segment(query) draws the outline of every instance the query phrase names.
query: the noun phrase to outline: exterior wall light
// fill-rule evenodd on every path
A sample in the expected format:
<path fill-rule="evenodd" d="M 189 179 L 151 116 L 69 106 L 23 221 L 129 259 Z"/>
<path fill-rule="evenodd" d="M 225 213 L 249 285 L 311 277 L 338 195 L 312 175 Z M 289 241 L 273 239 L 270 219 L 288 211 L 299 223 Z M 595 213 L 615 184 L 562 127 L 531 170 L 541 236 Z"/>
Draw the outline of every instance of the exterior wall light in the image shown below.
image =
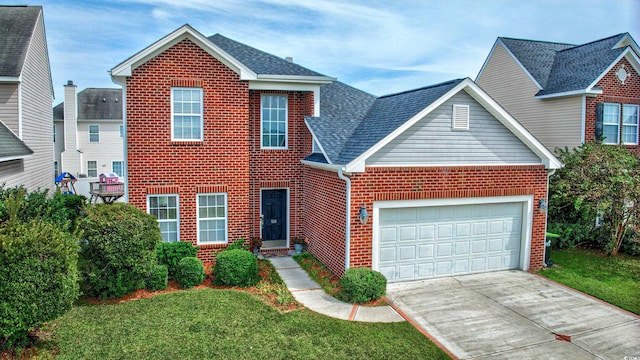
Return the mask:
<path fill-rule="evenodd" d="M 369 216 L 369 215 L 364 205 L 360 207 L 359 213 L 359 217 L 361 224 L 366 224 L 368 220 Z"/>
<path fill-rule="evenodd" d="M 545 199 L 540 198 L 542 199 L 539 199 L 538 204 L 539 210 L 542 212 L 546 212 L 548 208 L 548 204 L 545 200 Z"/>

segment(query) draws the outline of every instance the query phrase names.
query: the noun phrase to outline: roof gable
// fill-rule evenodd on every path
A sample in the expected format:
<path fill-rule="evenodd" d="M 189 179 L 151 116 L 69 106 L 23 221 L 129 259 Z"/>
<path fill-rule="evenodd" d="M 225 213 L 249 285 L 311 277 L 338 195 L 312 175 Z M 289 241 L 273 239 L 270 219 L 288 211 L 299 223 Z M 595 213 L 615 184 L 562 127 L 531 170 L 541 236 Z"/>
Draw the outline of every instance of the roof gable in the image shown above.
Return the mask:
<path fill-rule="evenodd" d="M 32 156 L 34 152 L 7 127 L 0 120 L 0 161 L 6 161 L 26 158 Z"/>
<path fill-rule="evenodd" d="M 0 6 L 0 77 L 13 77 L 17 78 L 21 75 L 22 69 L 36 24 L 38 18 L 42 10 L 42 6 Z"/>

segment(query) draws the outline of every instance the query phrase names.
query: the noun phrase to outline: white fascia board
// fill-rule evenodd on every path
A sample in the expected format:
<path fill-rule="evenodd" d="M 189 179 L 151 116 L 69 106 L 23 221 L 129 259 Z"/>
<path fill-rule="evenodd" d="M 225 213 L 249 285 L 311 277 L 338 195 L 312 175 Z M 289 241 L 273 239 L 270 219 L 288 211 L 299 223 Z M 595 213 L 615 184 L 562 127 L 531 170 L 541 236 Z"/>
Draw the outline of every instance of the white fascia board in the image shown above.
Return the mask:
<path fill-rule="evenodd" d="M 582 89 L 571 91 L 542 95 L 536 95 L 535 97 L 539 99 L 543 99 L 563 97 L 583 95 L 590 96 L 595 96 L 599 95 L 603 93 L 602 89 L 588 88 L 590 89 Z"/>
<path fill-rule="evenodd" d="M 432 103 L 396 129 L 346 165 L 346 170 L 350 172 L 364 172 L 365 168 L 365 161 L 379 150 L 390 142 L 428 114 L 461 90 L 473 81 L 468 78 L 466 78 L 448 92 Z"/>
<path fill-rule="evenodd" d="M 344 170 L 344 166 L 336 164 L 328 164 L 305 160 L 301 160 L 301 164 L 307 165 L 313 168 L 335 172 L 339 172 L 339 168 Z M 344 174 L 349 174 L 349 173 L 345 171 Z"/>
<path fill-rule="evenodd" d="M 0 83 L 20 83 L 21 81 L 21 76 L 17 77 L 7 76 L 0 76 Z"/>
<path fill-rule="evenodd" d="M 246 80 L 257 79 L 257 75 L 251 70 L 239 61 L 208 40 L 206 37 L 194 29 L 190 25 L 186 24 L 162 38 L 146 48 L 132 56 L 112 69 L 111 74 L 112 77 L 126 77 L 131 76 L 133 70 L 155 56 L 181 41 L 185 39 L 189 39 L 208 53 L 213 56 L 238 74 L 242 80 Z"/>
<path fill-rule="evenodd" d="M 322 145 L 318 140 L 318 139 L 309 125 L 308 121 L 305 117 L 304 122 L 305 124 L 312 136 L 312 141 L 315 141 L 318 145 L 321 151 L 321 152 L 330 165 L 333 164 L 331 160 L 327 155 Z"/>
<path fill-rule="evenodd" d="M 304 84 L 328 84 L 333 82 L 338 79 L 330 77 L 324 76 L 312 76 L 290 75 L 280 75 L 262 74 L 258 74 L 257 77 L 258 80 L 265 80 L 273 82 L 303 83 Z"/>
<path fill-rule="evenodd" d="M 389 168 L 412 167 L 447 167 L 451 168 L 460 167 L 498 167 L 503 166 L 507 167 L 514 166 L 536 166 L 543 165 L 542 159 L 540 162 L 534 163 L 471 163 L 467 164 L 463 163 L 413 163 L 385 165 L 367 165 L 366 168 Z"/>
<path fill-rule="evenodd" d="M 510 50 L 504 43 L 501 39 L 502 38 L 498 38 L 496 42 L 496 46 L 499 43 L 518 65 L 522 70 L 531 80 L 539 90 L 542 90 L 543 88 L 527 69 L 524 66 Z M 492 51 L 493 53 L 493 48 Z"/>
<path fill-rule="evenodd" d="M 33 156 L 33 154 L 29 154 L 27 155 L 18 155 L 14 156 L 0 157 L 0 162 L 2 162 L 14 160 L 25 159 L 32 158 Z"/>
<path fill-rule="evenodd" d="M 540 157 L 546 169 L 556 169 L 560 168 L 564 165 L 543 145 L 513 117 L 475 83 L 470 81 L 465 83 L 465 90 L 488 111 L 536 154 Z"/>
<path fill-rule="evenodd" d="M 313 116 L 317 117 L 320 116 L 320 86 L 321 84 L 305 82 L 294 82 L 254 80 L 249 80 L 249 90 L 272 90 L 295 91 L 309 91 L 314 93 L 314 112 Z"/>

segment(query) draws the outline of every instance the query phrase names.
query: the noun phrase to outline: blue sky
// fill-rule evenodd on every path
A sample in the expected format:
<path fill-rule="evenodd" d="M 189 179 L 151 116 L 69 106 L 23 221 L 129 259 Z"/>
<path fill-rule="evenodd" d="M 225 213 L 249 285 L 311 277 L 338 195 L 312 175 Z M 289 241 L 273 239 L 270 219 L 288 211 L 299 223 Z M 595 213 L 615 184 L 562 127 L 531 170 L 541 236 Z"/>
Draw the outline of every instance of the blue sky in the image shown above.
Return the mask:
<path fill-rule="evenodd" d="M 292 56 L 295 62 L 376 95 L 381 95 L 406 90 L 460 77 L 475 78 L 497 37 L 501 36 L 580 44 L 628 31 L 640 42 L 640 0 L 583 0 L 577 1 L 555 0 L 503 0 L 404 1 L 260 0 L 249 1 L 231 0 L 130 0 L 86 1 L 58 0 L 35 3 L 43 6 L 55 94 L 55 105 L 63 100 L 63 86 L 67 80 L 74 80 L 79 90 L 89 87 L 115 87 L 107 73 L 111 68 L 187 22 L 206 36 L 218 33 L 281 57 Z M 0 0 L 3 5 L 12 3 Z"/>

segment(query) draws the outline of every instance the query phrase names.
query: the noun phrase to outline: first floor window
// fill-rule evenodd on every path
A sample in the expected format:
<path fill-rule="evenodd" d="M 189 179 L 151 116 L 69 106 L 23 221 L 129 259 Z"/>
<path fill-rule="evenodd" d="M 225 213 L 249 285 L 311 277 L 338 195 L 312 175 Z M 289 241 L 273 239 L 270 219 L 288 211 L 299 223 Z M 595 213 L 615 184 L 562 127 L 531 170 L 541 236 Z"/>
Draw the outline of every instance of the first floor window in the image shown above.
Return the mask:
<path fill-rule="evenodd" d="M 623 121 L 622 122 L 622 143 L 625 144 L 635 145 L 638 144 L 639 115 L 639 106 L 637 105 L 624 104 L 622 114 Z"/>
<path fill-rule="evenodd" d="M 181 140 L 194 141 L 192 140 L 201 141 L 203 138 L 203 109 L 202 105 L 203 101 L 202 89 L 198 88 L 172 88 L 171 96 L 172 98 L 172 140 L 183 141 Z"/>
<path fill-rule="evenodd" d="M 619 104 L 605 103 L 603 110 L 603 132 L 602 134 L 604 138 L 603 143 L 606 144 L 618 144 L 619 142 L 620 107 Z"/>
<path fill-rule="evenodd" d="M 87 176 L 90 177 L 97 177 L 97 161 L 87 161 Z"/>
<path fill-rule="evenodd" d="M 198 235 L 198 243 L 227 243 L 227 203 L 226 194 L 221 193 L 215 194 L 197 194 L 197 201 Z"/>
<path fill-rule="evenodd" d="M 162 238 L 164 242 L 175 242 L 179 241 L 179 216 L 178 195 L 148 195 L 148 213 L 155 216 L 158 222 Z"/>
<path fill-rule="evenodd" d="M 100 134 L 99 125 L 89 125 L 89 142 L 99 142 Z"/>
<path fill-rule="evenodd" d="M 123 176 L 123 161 L 113 161 L 112 164 L 112 172 L 118 175 L 119 176 Z"/>

